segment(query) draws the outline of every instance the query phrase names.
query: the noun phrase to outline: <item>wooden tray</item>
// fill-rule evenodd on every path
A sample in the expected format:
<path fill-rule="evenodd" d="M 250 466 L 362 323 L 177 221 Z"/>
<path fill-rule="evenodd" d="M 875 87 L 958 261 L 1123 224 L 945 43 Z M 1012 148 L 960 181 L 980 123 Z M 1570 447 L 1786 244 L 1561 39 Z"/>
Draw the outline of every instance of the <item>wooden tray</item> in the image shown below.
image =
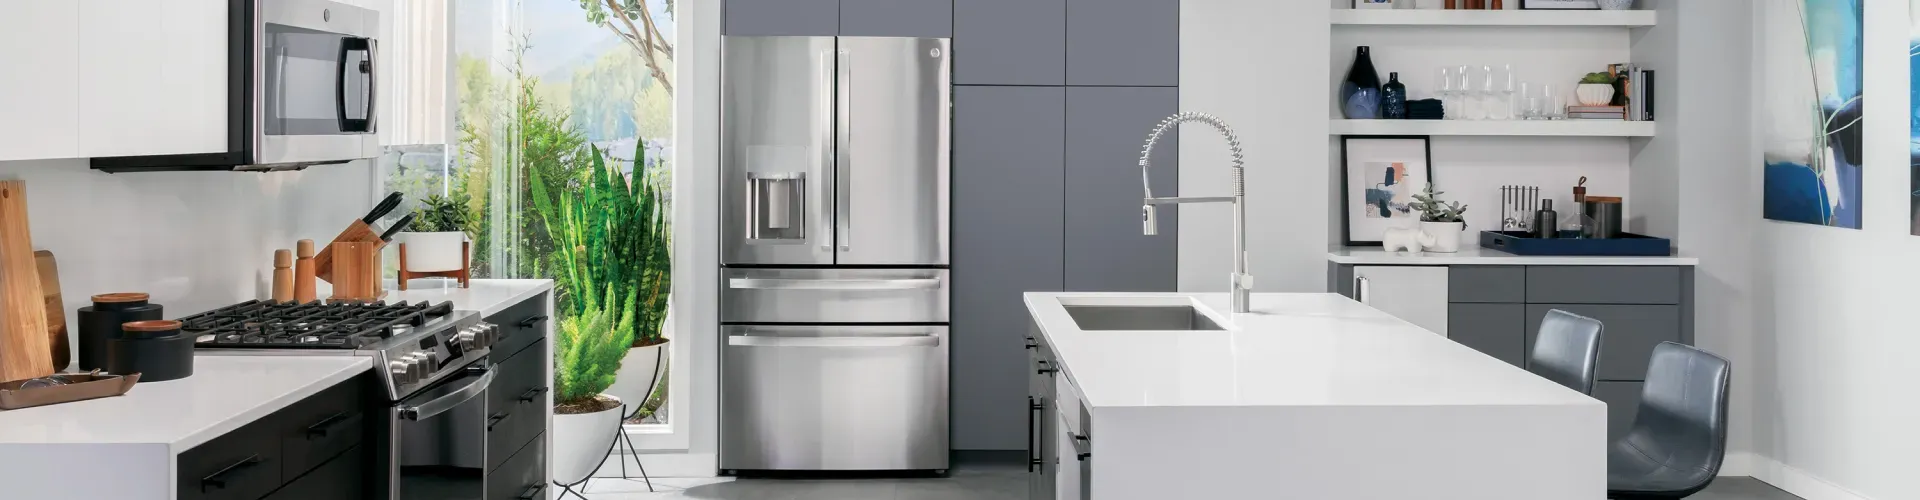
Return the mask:
<path fill-rule="evenodd" d="M 70 380 L 67 385 L 19 389 L 29 380 L 17 380 L 0 383 L 0 410 L 10 410 L 122 395 L 129 391 L 139 381 L 140 373 L 123 376 L 117 375 L 102 375 L 96 370 L 90 373 L 78 374 L 57 374 Z"/>

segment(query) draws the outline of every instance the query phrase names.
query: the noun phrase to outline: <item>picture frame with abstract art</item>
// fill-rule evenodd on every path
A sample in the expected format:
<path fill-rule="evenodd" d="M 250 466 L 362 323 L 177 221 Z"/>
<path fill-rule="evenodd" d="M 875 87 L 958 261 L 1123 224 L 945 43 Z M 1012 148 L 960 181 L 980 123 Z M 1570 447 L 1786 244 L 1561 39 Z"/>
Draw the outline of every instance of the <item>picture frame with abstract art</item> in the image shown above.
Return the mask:
<path fill-rule="evenodd" d="M 1763 148 L 1763 215 L 1766 219 L 1856 229 L 1862 228 L 1862 115 L 1862 0 L 1763 0 L 1761 83 L 1763 98 L 1761 109 L 1765 129 Z"/>
<path fill-rule="evenodd" d="M 1385 229 L 1392 227 L 1417 227 L 1420 213 L 1412 209 L 1413 197 L 1433 181 L 1429 138 L 1425 136 L 1343 136 L 1341 140 L 1343 197 L 1342 206 L 1345 246 L 1380 246 Z"/>
<path fill-rule="evenodd" d="M 1910 190 L 1911 234 L 1920 236 L 1920 0 L 1909 0 L 1910 16 L 1909 38 L 1910 106 L 1914 107 L 1910 115 L 1910 141 L 1909 146 L 1910 168 Z"/>

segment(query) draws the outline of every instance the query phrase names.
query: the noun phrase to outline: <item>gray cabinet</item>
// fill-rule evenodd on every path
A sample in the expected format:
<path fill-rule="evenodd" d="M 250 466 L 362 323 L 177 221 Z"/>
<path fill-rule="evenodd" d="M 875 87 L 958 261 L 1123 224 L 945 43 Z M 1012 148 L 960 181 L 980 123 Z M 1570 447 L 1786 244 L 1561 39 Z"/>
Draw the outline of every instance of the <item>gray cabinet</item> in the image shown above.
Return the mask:
<path fill-rule="evenodd" d="M 1653 347 L 1665 341 L 1683 342 L 1680 306 L 1674 305 L 1564 304 L 1527 304 L 1527 346 L 1531 349 L 1536 332 L 1548 311 L 1558 309 L 1600 320 L 1604 326 L 1597 375 L 1598 380 L 1643 381 Z"/>
<path fill-rule="evenodd" d="M 1179 0 L 1067 0 L 1067 85 L 1160 86 L 1177 86 L 1179 81 Z"/>
<path fill-rule="evenodd" d="M 1590 266 L 1529 266 L 1527 270 L 1526 302 L 1532 303 L 1635 304 L 1680 304 L 1682 299 L 1682 272 L 1680 267 Z"/>
<path fill-rule="evenodd" d="M 1449 282 L 1449 301 L 1457 303 L 1521 303 L 1525 302 L 1526 288 L 1527 268 L 1522 266 L 1452 266 Z"/>
<path fill-rule="evenodd" d="M 1140 216 L 1142 195 L 1138 156 L 1142 142 L 1157 122 L 1178 111 L 1178 89 L 1147 87 L 1070 87 L 1066 89 L 1065 182 L 1065 288 L 1070 291 L 1175 291 L 1178 208 L 1166 205 L 1159 209 L 1160 236 L 1143 236 Z M 1152 174 L 1156 196 L 1171 196 L 1178 193 L 1177 138 L 1170 133 L 1155 150 Z"/>
<path fill-rule="evenodd" d="M 1066 0 L 954 0 L 953 10 L 954 56 L 954 83 L 960 85 L 1064 85 L 1066 69 Z"/>
<path fill-rule="evenodd" d="M 726 0 L 723 5 L 723 34 L 730 36 L 832 36 L 839 33 L 840 9 L 839 0 Z"/>
<path fill-rule="evenodd" d="M 1635 418 L 1641 398 L 1643 382 L 1631 381 L 1598 381 L 1595 385 L 1593 397 L 1607 404 L 1608 408 L 1608 437 L 1610 441 L 1623 437 Z"/>
<path fill-rule="evenodd" d="M 1525 367 L 1528 336 L 1526 306 L 1522 304 L 1472 303 L 1454 303 L 1449 305 L 1448 322 L 1448 337 L 1456 342 L 1489 355 L 1518 367 Z M 1456 280 L 1459 274 L 1456 270 L 1454 274 Z"/>
<path fill-rule="evenodd" d="M 953 37 L 954 9 L 954 0 L 839 0 L 839 34 L 845 36 L 865 36 L 947 38 Z"/>
<path fill-rule="evenodd" d="M 953 177 L 954 268 L 952 334 L 953 365 L 952 396 L 953 448 L 958 449 L 1020 449 L 1020 385 L 1024 380 L 1022 339 L 1030 324 L 1021 293 L 1029 291 L 1059 291 L 1063 289 L 1063 213 L 1065 108 L 1066 90 L 1060 87 L 956 87 L 955 91 Z"/>

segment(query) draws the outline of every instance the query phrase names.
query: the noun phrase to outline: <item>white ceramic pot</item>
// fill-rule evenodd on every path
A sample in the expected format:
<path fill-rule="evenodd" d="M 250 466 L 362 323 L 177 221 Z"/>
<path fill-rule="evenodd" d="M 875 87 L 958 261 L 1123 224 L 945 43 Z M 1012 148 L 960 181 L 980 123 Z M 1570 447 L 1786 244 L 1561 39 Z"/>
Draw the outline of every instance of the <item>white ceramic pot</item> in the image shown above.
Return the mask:
<path fill-rule="evenodd" d="M 1432 242 L 1424 251 L 1443 253 L 1458 252 L 1460 239 L 1465 227 L 1465 222 L 1422 222 L 1422 231 L 1432 238 Z"/>
<path fill-rule="evenodd" d="M 1582 106 L 1604 106 L 1610 104 L 1614 94 L 1614 87 L 1610 84 L 1604 84 L 1582 83 L 1577 86 L 1575 91 L 1577 100 Z"/>
<path fill-rule="evenodd" d="M 462 251 L 462 244 L 465 240 L 465 233 L 460 231 L 448 232 L 403 232 L 400 236 L 401 242 L 406 245 L 407 255 L 407 270 L 411 272 L 429 272 L 457 270 L 461 268 L 465 256 Z"/>
<path fill-rule="evenodd" d="M 551 432 L 553 456 L 550 472 L 552 480 L 567 483 L 577 482 L 591 474 L 607 455 L 616 438 L 623 428 L 621 405 L 599 412 L 580 414 L 554 414 Z"/>
<path fill-rule="evenodd" d="M 1606 10 L 1627 10 L 1632 8 L 1633 0 L 1599 0 L 1598 2 L 1601 9 Z"/>
<path fill-rule="evenodd" d="M 644 405 L 656 388 L 655 386 L 665 372 L 669 341 L 650 346 L 632 348 L 622 362 L 614 383 L 604 394 L 620 398 L 633 406 L 626 410 L 630 413 L 639 411 L 639 405 Z"/>

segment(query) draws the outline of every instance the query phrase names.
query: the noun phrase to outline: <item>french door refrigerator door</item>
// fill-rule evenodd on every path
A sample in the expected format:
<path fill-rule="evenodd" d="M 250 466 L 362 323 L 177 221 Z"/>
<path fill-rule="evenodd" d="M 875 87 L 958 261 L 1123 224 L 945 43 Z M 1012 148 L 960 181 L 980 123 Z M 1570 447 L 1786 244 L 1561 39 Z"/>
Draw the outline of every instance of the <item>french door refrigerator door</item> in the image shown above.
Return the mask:
<path fill-rule="evenodd" d="M 944 326 L 814 325 L 802 326 L 736 325 L 722 327 L 725 349 L 722 384 L 721 468 L 731 470 L 904 470 L 948 468 L 948 328 Z"/>
<path fill-rule="evenodd" d="M 837 134 L 836 239 L 839 265 L 941 265 L 949 263 L 949 201 L 951 86 L 950 39 L 923 38 L 840 37 L 839 41 Z"/>
<path fill-rule="evenodd" d="M 949 321 L 950 271 L 941 269 L 801 269 L 728 268 L 724 270 L 720 321 L 727 323 L 945 323 Z"/>
<path fill-rule="evenodd" d="M 835 37 L 725 37 L 723 44 L 722 148 L 723 264 L 813 264 L 834 264 L 833 213 L 835 137 Z"/>

